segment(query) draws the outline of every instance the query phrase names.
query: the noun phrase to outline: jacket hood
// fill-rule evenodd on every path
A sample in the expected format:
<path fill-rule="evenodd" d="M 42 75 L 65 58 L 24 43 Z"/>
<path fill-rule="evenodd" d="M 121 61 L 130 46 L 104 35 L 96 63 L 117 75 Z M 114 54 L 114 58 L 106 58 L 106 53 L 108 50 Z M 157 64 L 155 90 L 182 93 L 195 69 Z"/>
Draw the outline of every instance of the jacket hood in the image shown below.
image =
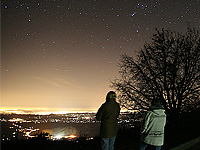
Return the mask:
<path fill-rule="evenodd" d="M 164 116 L 162 115 L 166 116 L 165 111 L 163 106 L 153 106 L 149 108 L 149 111 L 152 111 L 155 115 L 160 116 Z"/>

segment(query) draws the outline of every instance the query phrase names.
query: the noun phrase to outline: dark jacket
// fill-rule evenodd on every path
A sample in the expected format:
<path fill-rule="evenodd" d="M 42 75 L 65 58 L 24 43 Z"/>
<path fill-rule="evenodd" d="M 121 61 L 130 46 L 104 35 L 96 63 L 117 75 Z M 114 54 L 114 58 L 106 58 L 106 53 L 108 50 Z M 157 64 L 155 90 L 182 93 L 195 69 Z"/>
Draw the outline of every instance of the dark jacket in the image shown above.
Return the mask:
<path fill-rule="evenodd" d="M 141 132 L 142 136 L 142 141 L 148 144 L 156 146 L 162 146 L 164 143 L 164 129 L 166 122 L 166 116 L 164 108 L 161 106 L 152 106 L 147 112 L 143 121 Z"/>
<path fill-rule="evenodd" d="M 100 132 L 101 139 L 102 138 L 116 137 L 117 133 L 118 123 L 117 117 L 118 118 L 120 112 L 120 108 L 119 104 L 114 100 L 116 99 L 108 99 L 99 109 L 96 115 L 97 120 L 100 121 L 101 121 Z"/>

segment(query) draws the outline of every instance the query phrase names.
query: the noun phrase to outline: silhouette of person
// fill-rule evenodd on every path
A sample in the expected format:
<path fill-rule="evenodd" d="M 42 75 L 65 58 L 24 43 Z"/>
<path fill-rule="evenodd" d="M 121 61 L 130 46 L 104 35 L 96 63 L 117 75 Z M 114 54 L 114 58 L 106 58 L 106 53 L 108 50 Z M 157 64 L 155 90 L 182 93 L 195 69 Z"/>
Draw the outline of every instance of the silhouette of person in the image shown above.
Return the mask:
<path fill-rule="evenodd" d="M 96 119 L 99 121 L 101 121 L 100 129 L 101 145 L 101 149 L 104 150 L 114 150 L 114 145 L 117 134 L 118 122 L 117 118 L 118 118 L 120 111 L 120 107 L 118 103 L 116 101 L 116 93 L 112 91 L 109 91 L 106 97 L 106 102 L 103 104 L 101 106 L 98 111 L 96 115 Z"/>
<path fill-rule="evenodd" d="M 145 117 L 142 124 L 141 133 L 142 137 L 141 138 L 141 143 L 139 149 L 141 150 L 145 150 L 148 145 L 150 145 L 154 146 L 156 150 L 161 150 L 161 148 L 164 143 L 164 130 L 166 122 L 166 116 L 165 111 L 160 101 L 158 100 L 154 100 L 152 103 L 152 105 L 146 113 Z"/>

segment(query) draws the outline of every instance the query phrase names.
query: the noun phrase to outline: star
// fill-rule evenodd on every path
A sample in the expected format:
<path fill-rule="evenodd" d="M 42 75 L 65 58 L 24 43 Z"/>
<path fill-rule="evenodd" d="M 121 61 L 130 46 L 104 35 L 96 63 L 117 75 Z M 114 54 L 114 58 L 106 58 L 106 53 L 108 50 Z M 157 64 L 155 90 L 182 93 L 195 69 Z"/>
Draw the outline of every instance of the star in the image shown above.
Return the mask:
<path fill-rule="evenodd" d="M 77 92 L 75 89 L 86 92 L 83 95 L 91 95 L 91 102 L 97 97 L 102 100 L 105 93 L 101 92 L 91 94 L 91 90 L 86 90 L 92 88 L 101 91 L 108 89 L 109 81 L 112 77 L 117 76 L 119 68 L 117 67 L 120 57 L 124 53 L 134 57 L 136 53 L 145 43 L 150 41 L 156 27 L 170 29 L 184 33 L 187 27 L 186 21 L 190 20 L 192 26 L 199 29 L 199 19 L 200 13 L 199 9 L 200 1 L 180 2 L 177 5 L 177 1 L 138 1 L 118 0 L 105 2 L 95 0 L 87 1 L 89 0 L 75 1 L 76 0 L 60 1 L 55 0 L 47 1 L 34 1 L 24 2 L 17 0 L 6 0 L 1 3 L 2 9 L 2 70 L 4 70 L 2 74 L 3 80 L 9 81 L 9 84 L 1 87 L 10 87 L 2 90 L 11 95 L 18 92 L 20 97 L 13 97 L 22 104 L 30 103 L 25 100 L 32 99 L 19 93 L 28 93 L 25 95 L 34 95 L 29 91 L 35 91 L 38 97 L 32 97 L 44 105 L 42 97 L 47 100 L 52 104 L 54 102 L 51 97 L 55 98 L 54 92 L 58 94 L 56 101 L 57 107 L 61 103 L 66 102 L 62 107 L 67 107 L 67 99 L 74 99 L 73 105 L 77 106 L 76 101 L 80 103 L 79 93 L 74 96 L 70 96 Z M 76 83 L 73 88 L 65 87 L 57 93 L 57 88 L 50 88 L 44 83 L 37 86 L 38 90 L 33 87 L 29 88 L 25 88 L 27 83 L 27 75 L 32 76 L 38 75 L 45 76 L 47 81 L 51 80 L 51 76 L 59 79 L 66 76 Z M 24 72 L 15 78 L 7 72 L 11 72 L 14 74 L 19 74 L 19 70 Z M 10 95 L 4 96 L 8 102 L 13 100 L 9 100 Z M 48 94 L 41 95 L 40 91 L 44 90 Z M 30 79 L 30 85 L 37 84 Z M 16 83 L 20 81 L 20 88 Z M 90 99 L 83 96 L 82 99 Z M 92 107 L 96 107 L 97 101 Z M 24 101 L 19 98 L 24 97 Z"/>
<path fill-rule="evenodd" d="M 138 12 L 133 12 L 131 15 L 132 17 L 136 15 L 135 14 Z"/>

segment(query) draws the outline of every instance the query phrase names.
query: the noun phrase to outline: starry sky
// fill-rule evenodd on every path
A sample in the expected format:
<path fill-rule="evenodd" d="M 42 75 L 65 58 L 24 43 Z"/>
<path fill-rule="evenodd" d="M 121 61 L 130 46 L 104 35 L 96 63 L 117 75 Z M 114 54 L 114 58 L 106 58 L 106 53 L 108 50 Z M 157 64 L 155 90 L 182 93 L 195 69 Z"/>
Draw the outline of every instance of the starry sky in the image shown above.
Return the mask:
<path fill-rule="evenodd" d="M 173 30 L 184 33 L 189 21 L 191 26 L 200 29 L 200 0 L 98 0 L 20 0 L 5 0 L 1 2 L 1 107 L 12 107 L 20 108 L 24 107 L 35 108 L 60 108 L 64 110 L 96 110 L 105 100 L 106 93 L 110 90 L 110 81 L 119 76 L 119 69 L 117 65 L 120 60 L 120 56 L 125 53 L 134 57 L 137 51 L 141 49 L 145 42 L 150 42 L 156 27 L 159 29 L 163 28 Z"/>

